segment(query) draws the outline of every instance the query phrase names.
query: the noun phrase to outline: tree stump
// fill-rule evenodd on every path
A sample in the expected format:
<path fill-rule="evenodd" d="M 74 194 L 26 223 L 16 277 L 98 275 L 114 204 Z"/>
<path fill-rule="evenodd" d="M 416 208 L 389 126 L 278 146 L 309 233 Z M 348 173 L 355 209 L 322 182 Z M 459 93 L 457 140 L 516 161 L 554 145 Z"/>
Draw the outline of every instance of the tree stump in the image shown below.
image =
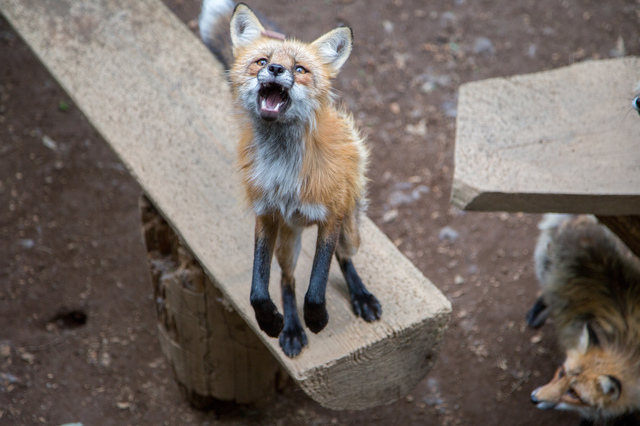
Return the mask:
<path fill-rule="evenodd" d="M 255 333 L 232 307 L 168 224 L 160 215 L 145 196 L 141 196 L 139 205 L 156 306 L 158 334 L 162 350 L 174 372 L 176 380 L 187 400 L 194 406 L 200 408 L 210 408 L 221 402 L 233 402 L 243 404 L 265 404 L 286 382 L 286 373 Z"/>

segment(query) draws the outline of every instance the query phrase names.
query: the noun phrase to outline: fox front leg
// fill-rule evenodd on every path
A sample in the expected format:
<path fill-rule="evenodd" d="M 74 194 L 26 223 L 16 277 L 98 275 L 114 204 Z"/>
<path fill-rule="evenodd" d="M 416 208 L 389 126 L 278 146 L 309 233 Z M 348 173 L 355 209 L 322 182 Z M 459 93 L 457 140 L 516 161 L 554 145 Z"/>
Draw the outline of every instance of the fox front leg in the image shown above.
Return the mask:
<path fill-rule="evenodd" d="M 283 316 L 278 312 L 277 308 L 271 299 L 268 288 L 270 276 L 270 267 L 278 232 L 278 222 L 273 218 L 265 216 L 257 216 L 256 221 L 253 272 L 251 286 L 250 301 L 255 313 L 256 319 L 260 327 L 265 333 L 271 337 L 278 337 L 284 326 Z"/>
<path fill-rule="evenodd" d="M 305 323 L 310 330 L 315 333 L 319 332 L 325 327 L 328 322 L 328 314 L 326 308 L 326 286 L 331 262 L 336 246 L 340 229 L 341 220 L 331 220 L 318 225 L 318 235 L 309 286 L 305 296 L 304 307 L 304 315 Z"/>
<path fill-rule="evenodd" d="M 279 337 L 279 342 L 282 349 L 285 354 L 292 358 L 298 355 L 304 346 L 308 343 L 307 338 L 299 318 L 296 304 L 295 289 L 295 282 L 294 273 L 301 248 L 301 238 L 302 228 L 290 227 L 283 223 L 279 229 L 278 240 L 276 250 L 276 256 L 282 272 L 281 289 L 282 287 L 282 298 L 284 314 L 284 327 Z"/>

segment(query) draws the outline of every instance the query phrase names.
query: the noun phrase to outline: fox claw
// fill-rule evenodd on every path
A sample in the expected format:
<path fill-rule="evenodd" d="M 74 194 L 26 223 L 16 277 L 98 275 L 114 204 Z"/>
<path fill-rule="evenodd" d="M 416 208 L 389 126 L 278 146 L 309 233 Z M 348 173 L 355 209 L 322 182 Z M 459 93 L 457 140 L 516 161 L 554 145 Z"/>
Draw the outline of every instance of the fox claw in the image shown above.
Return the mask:
<path fill-rule="evenodd" d="M 352 296 L 351 301 L 353 310 L 356 315 L 362 317 L 365 321 L 370 322 L 376 321 L 381 317 L 382 311 L 380 303 L 373 294 L 368 293 L 366 294 L 361 294 L 356 296 Z"/>
<path fill-rule="evenodd" d="M 288 357 L 292 358 L 296 356 L 301 352 L 303 347 L 307 345 L 308 341 L 305 332 L 299 324 L 294 327 L 284 329 L 280 335 L 279 340 L 280 345 L 283 351 Z"/>

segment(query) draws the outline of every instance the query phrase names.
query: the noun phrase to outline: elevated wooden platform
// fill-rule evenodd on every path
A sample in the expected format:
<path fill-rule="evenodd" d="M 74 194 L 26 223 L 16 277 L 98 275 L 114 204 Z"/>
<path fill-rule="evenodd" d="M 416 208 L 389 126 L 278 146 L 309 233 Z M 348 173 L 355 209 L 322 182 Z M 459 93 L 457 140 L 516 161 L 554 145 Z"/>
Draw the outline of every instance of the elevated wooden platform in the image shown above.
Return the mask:
<path fill-rule="evenodd" d="M 640 256 L 640 117 L 630 104 L 640 90 L 640 57 L 627 57 L 618 59 L 585 62 L 551 71 L 507 78 L 499 78 L 465 84 L 460 88 L 458 110 L 452 202 L 462 209 L 488 211 L 518 211 L 534 213 L 556 212 L 593 214 L 620 237 L 635 254 Z"/>
<path fill-rule="evenodd" d="M 460 208 L 470 210 L 501 211 L 591 213 L 599 215 L 640 215 L 640 117 L 631 107 L 631 101 L 640 89 L 640 57 L 627 57 L 618 59 L 584 62 L 556 70 L 506 78 L 491 79 L 462 85 L 459 92 L 452 201 Z"/>
<path fill-rule="evenodd" d="M 253 219 L 239 201 L 240 191 L 234 169 L 236 131 L 230 111 L 230 95 L 221 67 L 204 46 L 159 0 L 44 0 L 40 1 L 0 0 L 0 11 L 17 30 L 117 154 L 157 208 L 235 310 L 253 330 L 288 373 L 313 398 L 330 409 L 360 409 L 391 402 L 408 393 L 432 368 L 452 307 L 439 290 L 415 268 L 369 220 L 363 220 L 363 248 L 354 261 L 362 277 L 383 305 L 383 319 L 371 325 L 353 316 L 350 307 L 346 285 L 336 264 L 332 268 L 327 297 L 330 322 L 321 334 L 308 333 L 309 345 L 295 360 L 283 355 L 276 341 L 258 330 L 249 301 L 253 246 Z M 314 253 L 314 232 L 306 232 L 297 272 L 300 308 Z M 279 301 L 279 270 L 274 263 L 271 289 L 274 300 Z M 216 370 L 206 372 L 215 379 Z"/>

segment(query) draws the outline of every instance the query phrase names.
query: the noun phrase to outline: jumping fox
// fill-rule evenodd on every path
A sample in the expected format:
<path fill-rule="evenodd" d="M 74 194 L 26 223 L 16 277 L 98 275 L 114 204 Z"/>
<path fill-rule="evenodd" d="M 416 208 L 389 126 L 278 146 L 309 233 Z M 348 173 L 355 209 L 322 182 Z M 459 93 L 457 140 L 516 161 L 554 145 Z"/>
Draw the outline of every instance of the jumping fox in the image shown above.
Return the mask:
<path fill-rule="evenodd" d="M 542 295 L 528 314 L 528 324 L 534 327 L 542 326 L 548 314 L 554 319 L 560 345 L 566 352 L 566 359 L 549 383 L 534 390 L 530 399 L 540 408 L 547 409 L 551 408 L 576 411 L 588 420 L 609 419 L 627 415 L 640 409 L 640 263 L 610 231 L 590 216 L 546 215 L 540 225 L 541 232 L 535 253 L 536 273 L 542 288 Z"/>
<path fill-rule="evenodd" d="M 309 286 L 304 299 L 304 321 L 313 333 L 319 333 L 329 321 L 325 303 L 325 292 L 331 260 L 335 254 L 348 286 L 353 310 L 366 321 L 375 321 L 381 317 L 381 305 L 362 283 L 351 260 L 360 245 L 359 219 L 366 205 L 365 191 L 368 150 L 350 115 L 336 105 L 330 84 L 349 56 L 352 48 L 352 31 L 346 27 L 336 28 L 309 44 L 279 36 L 267 30 L 249 7 L 243 4 L 234 5 L 231 1 L 204 0 L 200 23 L 202 38 L 212 51 L 220 55 L 223 47 L 217 44 L 219 30 L 216 26 L 230 17 L 231 48 L 234 60 L 229 73 L 234 101 L 238 111 L 241 134 L 238 146 L 239 169 L 247 200 L 256 216 L 253 272 L 250 299 L 259 326 L 270 337 L 279 337 L 280 346 L 289 358 L 297 355 L 308 342 L 296 308 L 294 271 L 301 246 L 302 228 L 317 224 L 318 235 Z M 270 296 L 268 288 L 271 262 L 274 251 L 282 272 L 281 282 L 284 317 L 278 311 Z"/>

